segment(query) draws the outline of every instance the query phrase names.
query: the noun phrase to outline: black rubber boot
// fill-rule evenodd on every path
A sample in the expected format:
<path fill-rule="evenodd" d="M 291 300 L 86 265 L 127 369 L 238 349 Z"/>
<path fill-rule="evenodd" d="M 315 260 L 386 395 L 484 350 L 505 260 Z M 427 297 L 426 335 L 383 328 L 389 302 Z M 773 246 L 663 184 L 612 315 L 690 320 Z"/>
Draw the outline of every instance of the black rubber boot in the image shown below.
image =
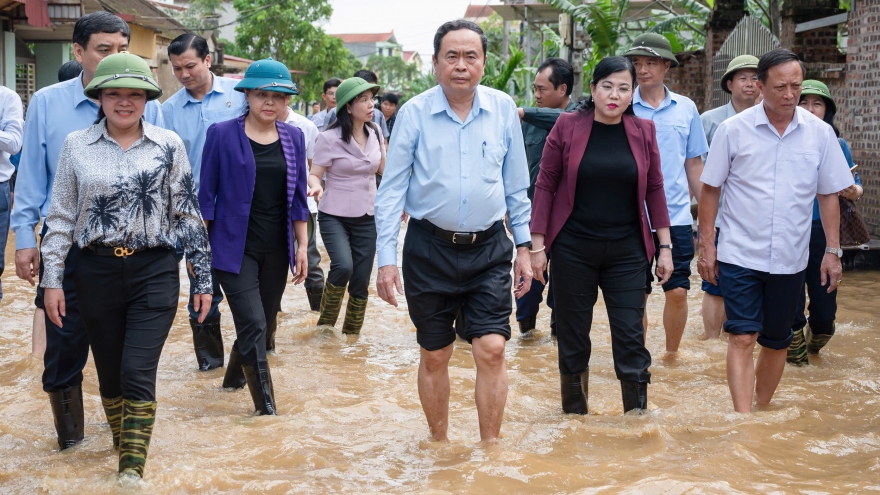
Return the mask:
<path fill-rule="evenodd" d="M 234 344 L 233 346 L 222 384 L 223 389 L 224 388 L 242 389 L 246 384 L 246 380 L 242 366 L 242 362 L 240 354 Z"/>
<path fill-rule="evenodd" d="M 194 347 L 200 371 L 206 371 L 222 367 L 224 363 L 224 353 L 221 330 L 220 329 L 220 321 L 200 323 L 194 319 L 190 319 L 190 323 L 193 333 L 193 337 Z"/>
<path fill-rule="evenodd" d="M 274 397 L 274 390 L 268 363 L 265 361 L 257 362 L 256 366 L 246 365 L 242 366 L 248 387 L 252 397 L 256 411 L 261 415 L 276 415 L 276 407 Z"/>
<path fill-rule="evenodd" d="M 647 412 L 647 383 L 641 382 L 621 381 L 622 398 L 623 404 L 624 414 L 635 409 L 641 414 Z"/>
<path fill-rule="evenodd" d="M 266 346 L 266 352 L 275 352 L 275 339 L 277 328 L 277 323 L 278 319 L 277 314 L 275 320 L 271 324 L 267 325 Z"/>
<path fill-rule="evenodd" d="M 320 312 L 321 308 L 321 302 L 324 290 L 324 287 L 320 287 L 318 288 L 306 288 L 307 297 L 309 302 L 310 310 L 314 312 Z"/>
<path fill-rule="evenodd" d="M 48 392 L 51 404 L 59 446 L 61 450 L 72 447 L 84 439 L 84 413 L 81 386 L 76 386 L 60 391 Z"/>
<path fill-rule="evenodd" d="M 527 334 L 536 328 L 536 316 L 531 316 L 522 320 L 518 320 L 519 328 L 521 334 Z"/>
<path fill-rule="evenodd" d="M 588 413 L 588 393 L 589 367 L 586 370 L 579 374 L 574 375 L 560 374 L 561 392 L 562 404 L 563 412 L 567 414 L 577 414 L 584 415 Z"/>

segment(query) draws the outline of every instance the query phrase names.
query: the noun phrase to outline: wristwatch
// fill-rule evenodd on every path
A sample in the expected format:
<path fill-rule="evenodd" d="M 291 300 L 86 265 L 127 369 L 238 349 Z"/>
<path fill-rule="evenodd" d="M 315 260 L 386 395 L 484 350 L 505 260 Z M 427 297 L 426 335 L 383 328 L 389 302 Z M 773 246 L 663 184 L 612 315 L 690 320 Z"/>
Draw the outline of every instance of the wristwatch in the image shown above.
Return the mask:
<path fill-rule="evenodd" d="M 658 246 L 660 250 L 661 249 L 668 249 L 672 250 L 673 246 L 672 244 L 662 244 Z"/>
<path fill-rule="evenodd" d="M 825 253 L 836 254 L 840 259 L 843 255 L 843 250 L 839 248 L 835 248 L 827 247 L 825 249 Z"/>
<path fill-rule="evenodd" d="M 521 243 L 516 245 L 516 248 L 520 248 L 525 247 L 529 249 L 530 251 L 532 248 L 532 243 L 531 241 L 527 241 L 523 243 Z"/>

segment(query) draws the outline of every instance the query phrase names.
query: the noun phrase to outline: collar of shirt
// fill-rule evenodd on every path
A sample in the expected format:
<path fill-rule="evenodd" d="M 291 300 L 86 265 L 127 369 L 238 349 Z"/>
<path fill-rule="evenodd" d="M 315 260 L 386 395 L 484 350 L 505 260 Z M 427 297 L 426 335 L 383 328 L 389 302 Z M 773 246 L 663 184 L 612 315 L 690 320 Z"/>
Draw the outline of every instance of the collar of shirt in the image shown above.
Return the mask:
<path fill-rule="evenodd" d="M 76 108 L 81 104 L 85 102 L 97 108 L 99 106 L 94 102 L 84 95 L 84 86 L 82 81 L 83 73 L 82 71 L 79 76 L 73 79 L 69 87 L 73 92 L 72 96 L 73 98 L 73 107 Z"/>
<path fill-rule="evenodd" d="M 86 139 L 86 143 L 93 144 L 103 137 L 105 140 L 116 143 L 116 140 L 109 136 L 106 125 L 107 118 L 105 117 L 97 124 L 90 127 L 87 132 Z M 155 128 L 141 118 L 142 133 L 142 137 L 135 142 L 130 148 L 132 148 L 136 146 L 146 139 L 158 144 L 163 142 L 155 134 Z"/>
<path fill-rule="evenodd" d="M 482 86 L 478 85 L 475 89 L 474 99 L 471 110 L 463 123 L 456 113 L 452 110 L 444 91 L 441 89 L 435 92 L 432 103 L 430 113 L 434 114 L 446 112 L 449 117 L 462 125 L 466 125 L 479 115 L 480 110 L 484 110 L 491 113 L 493 109 L 491 98 L 480 98 Z"/>
<path fill-rule="evenodd" d="M 226 93 L 221 83 L 220 78 L 211 71 L 212 81 L 212 85 L 211 89 L 205 96 L 206 99 L 210 94 L 215 92 L 220 93 Z M 203 102 L 201 101 L 192 96 L 192 95 L 188 89 L 184 88 L 186 97 L 186 99 L 183 104 L 194 103 L 199 104 Z"/>
<path fill-rule="evenodd" d="M 763 104 L 762 102 L 758 107 L 755 113 L 755 119 L 754 123 L 755 127 L 766 125 L 775 135 L 781 139 L 783 138 L 795 130 L 799 124 L 803 123 L 803 118 L 800 112 L 801 110 L 799 106 L 795 107 L 794 115 L 783 134 L 780 136 L 775 126 L 770 123 Z"/>
<path fill-rule="evenodd" d="M 637 88 L 633 96 L 633 105 L 640 105 L 653 111 L 659 111 L 672 104 L 673 103 L 677 103 L 677 99 L 678 95 L 672 92 L 664 85 L 665 97 L 661 104 L 656 108 L 643 100 L 641 96 L 640 87 Z"/>

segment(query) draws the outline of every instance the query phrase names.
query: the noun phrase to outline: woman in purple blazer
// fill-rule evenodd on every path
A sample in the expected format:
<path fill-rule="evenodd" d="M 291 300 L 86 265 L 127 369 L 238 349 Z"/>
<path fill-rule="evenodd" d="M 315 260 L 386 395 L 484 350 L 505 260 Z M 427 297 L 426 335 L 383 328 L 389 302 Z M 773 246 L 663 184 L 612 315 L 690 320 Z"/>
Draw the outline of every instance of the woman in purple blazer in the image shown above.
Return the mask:
<path fill-rule="evenodd" d="M 531 223 L 533 273 L 540 280 L 547 266 L 547 248 L 552 259 L 562 404 L 564 413 L 586 414 L 591 343 L 589 335 L 594 307 L 601 287 L 609 317 L 615 370 L 621 384 L 624 412 L 646 409 L 651 357 L 644 344 L 644 275 L 649 260 L 654 257 L 653 226 L 661 242 L 657 273 L 662 284 L 672 272 L 669 220 L 664 192 L 660 159 L 653 122 L 634 117 L 631 105 L 637 77 L 632 63 L 624 57 L 609 57 L 597 63 L 590 86 L 591 96 L 577 112 L 562 114 L 547 138 L 535 190 Z"/>
<path fill-rule="evenodd" d="M 274 327 L 289 269 L 293 269 L 293 281 L 296 285 L 304 280 L 307 270 L 306 256 L 308 207 L 306 201 L 306 151 L 303 133 L 297 128 L 275 120 L 297 92 L 287 68 L 281 63 L 268 59 L 256 62 L 249 67 L 243 79 L 234 89 L 246 94 L 247 108 L 244 116 L 215 124 L 208 128 L 202 163 L 199 197 L 200 208 L 207 225 L 212 249 L 218 255 L 213 258 L 213 267 L 231 309 L 237 335 L 223 382 L 224 388 L 242 388 L 246 382 L 258 414 L 276 415 L 273 386 L 266 356 L 267 329 Z"/>

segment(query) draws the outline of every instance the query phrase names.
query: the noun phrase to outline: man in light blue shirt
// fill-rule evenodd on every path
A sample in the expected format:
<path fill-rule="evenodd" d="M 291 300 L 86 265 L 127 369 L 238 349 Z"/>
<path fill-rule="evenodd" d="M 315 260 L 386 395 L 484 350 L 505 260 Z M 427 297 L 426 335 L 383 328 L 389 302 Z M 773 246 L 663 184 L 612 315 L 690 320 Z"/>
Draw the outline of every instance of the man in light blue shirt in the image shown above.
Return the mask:
<path fill-rule="evenodd" d="M 23 121 L 22 102 L 20 96 L 14 91 L 5 87 L 0 87 L 0 277 L 3 273 L 5 262 L 4 254 L 7 242 L 11 207 L 11 198 L 10 179 L 15 171 L 15 167 L 10 160 L 11 155 L 17 154 L 22 147 Z M 0 282 L 0 301 L 2 301 L 2 282 Z"/>
<path fill-rule="evenodd" d="M 709 151 L 697 106 L 689 98 L 672 92 L 662 83 L 669 68 L 679 65 L 668 40 L 661 34 L 649 33 L 637 37 L 624 55 L 631 58 L 637 73 L 638 87 L 633 98 L 633 110 L 638 117 L 653 120 L 656 126 L 666 198 L 671 224 L 670 231 L 672 243 L 673 274 L 663 286 L 665 301 L 663 320 L 666 337 L 666 351 L 671 354 L 678 351 L 688 317 L 687 292 L 690 287 L 690 264 L 694 257 L 693 220 L 690 209 L 692 195 L 699 199 L 700 184 L 699 179 L 703 166 L 702 156 Z M 651 262 L 647 274 L 646 293 L 650 296 L 653 279 Z M 647 315 L 645 311 L 645 332 L 648 328 Z M 655 234 L 655 243 L 659 248 L 659 241 Z"/>
<path fill-rule="evenodd" d="M 96 122 L 99 106 L 84 95 L 84 88 L 92 79 L 98 64 L 104 57 L 127 49 L 130 39 L 130 28 L 121 18 L 104 10 L 85 15 L 76 22 L 73 33 L 73 53 L 84 69 L 79 77 L 44 88 L 34 94 L 28 107 L 25 121 L 23 146 L 16 184 L 15 204 L 11 219 L 11 226 L 16 235 L 16 271 L 18 276 L 34 285 L 34 279 L 42 269 L 34 231 L 41 219 L 47 216 L 60 151 L 65 139 L 71 132 L 88 128 Z M 57 326 L 46 317 L 46 350 L 44 356 L 43 388 L 50 396 L 59 445 L 63 450 L 83 440 L 82 372 L 89 355 L 88 339 L 78 308 L 73 277 L 80 249 L 74 245 L 66 259 L 63 286 L 65 297 L 66 313 L 62 318 L 62 326 Z M 147 102 L 144 119 L 155 125 L 162 126 L 162 119 L 157 102 Z M 38 288 L 38 301 L 42 299 Z M 47 229 L 44 221 L 43 232 Z"/>
<path fill-rule="evenodd" d="M 531 209 L 527 194 L 529 174 L 516 105 L 507 94 L 479 85 L 485 67 L 487 40 L 480 27 L 471 21 L 458 20 L 441 25 L 434 38 L 434 71 L 439 85 L 411 99 L 400 109 L 375 207 L 379 272 L 377 278 L 378 296 L 397 307 L 394 291 L 403 292 L 397 266 L 397 246 L 402 211 L 412 216 L 403 248 L 403 271 L 408 309 L 421 349 L 418 383 L 420 400 L 434 441 L 447 441 L 449 390 L 448 366 L 456 334 L 452 324 L 459 310 L 468 322 L 462 336 L 471 342 L 477 370 L 476 401 L 482 441 L 492 443 L 498 439 L 507 395 L 507 375 L 504 358 L 505 343 L 510 337 L 511 242 L 504 231 L 503 218 L 507 215 L 517 249 L 513 270 L 518 298 L 529 291 L 531 281 L 529 224 Z"/>
<path fill-rule="evenodd" d="M 168 47 L 168 53 L 174 75 L 184 87 L 165 101 L 161 108 L 166 127 L 177 133 L 183 140 L 190 162 L 197 193 L 199 185 L 202 156 L 208 127 L 214 123 L 232 119 L 242 114 L 246 105 L 243 93 L 234 90 L 237 80 L 215 76 L 210 70 L 211 60 L 206 39 L 193 33 L 185 33 L 174 39 Z M 223 294 L 216 277 L 212 276 L 213 284 L 213 296 L 211 309 L 203 322 L 199 323 L 199 313 L 194 310 L 192 290 L 195 284 L 192 275 L 188 270 L 190 281 L 190 299 L 187 307 L 197 361 L 200 371 L 206 371 L 223 366 L 224 358 L 219 304 L 223 299 Z M 182 259 L 183 251 L 179 246 L 178 257 Z"/>

